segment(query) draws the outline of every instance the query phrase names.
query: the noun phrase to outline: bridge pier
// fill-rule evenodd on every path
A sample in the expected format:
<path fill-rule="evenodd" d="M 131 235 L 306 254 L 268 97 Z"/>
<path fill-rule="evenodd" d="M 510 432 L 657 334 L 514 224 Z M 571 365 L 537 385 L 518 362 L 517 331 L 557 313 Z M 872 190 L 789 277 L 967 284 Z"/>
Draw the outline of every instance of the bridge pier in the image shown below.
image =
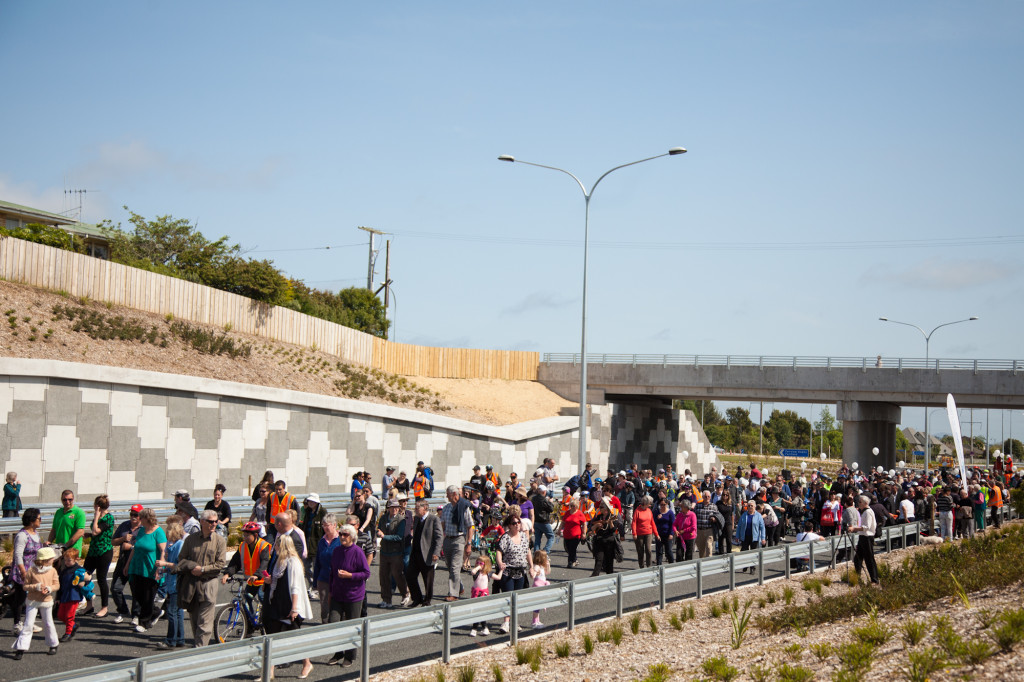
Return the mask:
<path fill-rule="evenodd" d="M 883 466 L 887 470 L 894 468 L 897 461 L 895 440 L 896 428 L 901 418 L 901 407 L 892 403 L 846 400 L 837 402 L 837 418 L 843 422 L 843 459 L 846 464 L 857 462 L 863 470 L 873 469 L 878 466 Z M 880 450 L 876 457 L 871 453 L 874 446 Z"/>

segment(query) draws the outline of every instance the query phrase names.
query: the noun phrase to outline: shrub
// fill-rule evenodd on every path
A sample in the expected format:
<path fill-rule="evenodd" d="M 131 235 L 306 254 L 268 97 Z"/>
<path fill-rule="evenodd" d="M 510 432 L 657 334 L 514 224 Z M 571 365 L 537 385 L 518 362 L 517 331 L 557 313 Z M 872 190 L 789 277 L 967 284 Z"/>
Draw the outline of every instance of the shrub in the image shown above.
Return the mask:
<path fill-rule="evenodd" d="M 751 676 L 753 682 L 768 682 L 771 671 L 769 667 L 758 664 L 756 664 L 751 666 L 748 672 Z"/>
<path fill-rule="evenodd" d="M 928 630 L 928 626 L 926 622 L 919 620 L 913 620 L 905 623 L 901 627 L 903 643 L 907 646 L 913 647 L 920 643 L 927 634 Z"/>
<path fill-rule="evenodd" d="M 848 671 L 854 672 L 861 675 L 866 674 L 870 670 L 874 648 L 869 644 L 861 642 L 853 642 L 842 645 L 838 648 L 836 653 L 842 668 Z"/>
<path fill-rule="evenodd" d="M 585 653 L 588 655 L 593 653 L 595 644 L 593 638 L 589 634 L 585 634 L 583 638 L 583 644 Z"/>
<path fill-rule="evenodd" d="M 652 634 L 657 634 L 659 631 L 659 627 L 655 618 L 654 614 L 648 614 L 647 618 L 648 624 Z"/>
<path fill-rule="evenodd" d="M 1002 652 L 1009 653 L 1013 648 L 1017 644 L 1024 638 L 1024 634 L 1021 629 L 1008 622 L 1005 622 L 996 627 L 992 628 L 991 633 L 993 640 Z"/>
<path fill-rule="evenodd" d="M 739 649 L 742 645 L 744 637 L 750 622 L 749 605 L 746 605 L 742 614 L 738 614 L 735 610 L 730 612 L 732 627 L 730 643 L 733 649 Z"/>
<path fill-rule="evenodd" d="M 820 643 L 809 645 L 810 650 L 817 659 L 822 663 L 833 655 L 834 651 L 832 644 L 829 642 L 824 642 Z"/>
<path fill-rule="evenodd" d="M 499 663 L 493 663 L 491 669 L 494 678 L 494 682 L 504 682 L 504 672 L 502 668 Z"/>
<path fill-rule="evenodd" d="M 669 622 L 671 627 L 675 630 L 680 631 L 682 630 L 683 624 L 678 615 L 672 613 L 669 618 Z"/>
<path fill-rule="evenodd" d="M 779 682 L 808 682 L 814 678 L 814 672 L 807 668 L 783 663 L 777 667 L 777 675 Z"/>
<path fill-rule="evenodd" d="M 978 609 L 976 614 L 983 629 L 987 629 L 999 619 L 999 614 L 988 609 Z"/>
<path fill-rule="evenodd" d="M 900 669 L 904 677 L 909 682 L 927 682 L 934 673 L 944 668 L 947 664 L 941 652 L 934 648 L 929 647 L 924 649 L 913 651 L 908 654 L 908 666 Z"/>
<path fill-rule="evenodd" d="M 717 618 L 722 615 L 722 611 L 720 607 L 716 604 L 712 604 L 710 608 L 710 616 L 713 618 Z"/>
<path fill-rule="evenodd" d="M 671 669 L 667 664 L 662 663 L 648 665 L 648 674 L 642 682 L 665 682 L 671 675 Z"/>
<path fill-rule="evenodd" d="M 457 678 L 458 682 L 474 682 L 476 673 L 476 666 L 471 663 L 468 663 L 457 668 Z"/>
<path fill-rule="evenodd" d="M 445 669 L 441 664 L 436 664 L 434 671 L 435 682 L 446 682 Z"/>
<path fill-rule="evenodd" d="M 602 627 L 597 630 L 597 641 L 600 643 L 608 643 L 611 639 L 611 634 L 609 628 Z"/>
<path fill-rule="evenodd" d="M 641 616 L 639 613 L 635 613 L 629 617 L 629 624 L 631 632 L 635 635 L 639 633 Z"/>
<path fill-rule="evenodd" d="M 624 631 L 621 624 L 615 623 L 611 628 L 610 633 L 611 639 L 616 646 L 620 645 L 623 639 Z"/>
<path fill-rule="evenodd" d="M 568 658 L 571 652 L 571 647 L 570 643 L 566 641 L 563 641 L 555 644 L 555 653 L 558 658 Z"/>
<path fill-rule="evenodd" d="M 934 634 L 936 641 L 940 648 L 948 658 L 954 659 L 962 656 L 964 645 L 963 639 L 952 629 L 937 629 Z"/>
<path fill-rule="evenodd" d="M 793 643 L 783 648 L 783 650 L 791 659 L 795 660 L 799 660 L 803 652 L 803 645 L 797 643 Z"/>
<path fill-rule="evenodd" d="M 739 675 L 739 670 L 729 664 L 724 656 L 717 656 L 708 659 L 703 662 L 701 666 L 702 671 L 710 678 L 722 682 L 730 682 Z"/>
<path fill-rule="evenodd" d="M 873 618 L 867 624 L 853 629 L 852 633 L 857 640 L 871 645 L 876 648 L 888 642 L 894 634 L 888 626 Z"/>
<path fill-rule="evenodd" d="M 979 639 L 974 639 L 964 643 L 960 651 L 960 659 L 964 664 L 976 665 L 981 663 L 996 653 L 996 649 L 989 642 Z"/>
<path fill-rule="evenodd" d="M 783 599 L 786 605 L 791 605 L 796 592 L 794 590 L 791 586 L 785 586 L 783 589 Z"/>

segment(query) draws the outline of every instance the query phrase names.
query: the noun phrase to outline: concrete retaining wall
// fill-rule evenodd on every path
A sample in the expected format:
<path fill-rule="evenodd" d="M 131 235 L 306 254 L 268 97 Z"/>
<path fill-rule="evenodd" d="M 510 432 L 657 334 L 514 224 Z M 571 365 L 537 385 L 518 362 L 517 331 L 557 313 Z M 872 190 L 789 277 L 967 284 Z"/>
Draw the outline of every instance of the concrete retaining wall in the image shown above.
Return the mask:
<path fill-rule="evenodd" d="M 574 472 L 578 418 L 557 417 L 508 426 L 494 427 L 410 410 L 333 397 L 186 376 L 66 362 L 6 358 L 0 361 L 0 466 L 21 476 L 23 501 L 56 501 L 62 489 L 70 488 L 83 498 L 107 492 L 114 499 L 168 498 L 178 488 L 190 489 L 198 500 L 210 496 L 215 483 L 223 482 L 231 495 L 242 494 L 270 468 L 295 491 L 348 491 L 353 471 L 368 470 L 379 481 L 385 465 L 393 465 L 411 474 L 420 459 L 431 464 L 438 485 L 468 480 L 474 463 L 493 463 L 504 480 L 512 470 L 529 476 L 544 458 L 553 457 L 564 480 Z M 592 407 L 592 459 L 599 471 L 636 461 L 647 468 L 671 463 L 700 472 L 714 462 L 714 455 L 691 415 L 664 408 L 606 405 Z M 689 462 L 681 458 L 683 449 L 693 453 Z"/>

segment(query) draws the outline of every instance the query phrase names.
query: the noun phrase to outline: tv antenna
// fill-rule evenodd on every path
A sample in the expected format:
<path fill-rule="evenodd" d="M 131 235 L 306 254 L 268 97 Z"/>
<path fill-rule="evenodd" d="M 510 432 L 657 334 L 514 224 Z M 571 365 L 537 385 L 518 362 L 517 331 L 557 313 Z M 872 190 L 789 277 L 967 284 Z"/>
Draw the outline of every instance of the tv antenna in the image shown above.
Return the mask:
<path fill-rule="evenodd" d="M 374 240 L 375 236 L 387 234 L 386 233 L 369 227 L 359 226 L 358 229 L 365 231 L 369 233 L 369 251 L 368 262 L 367 289 L 373 292 L 373 279 L 375 272 L 375 266 L 376 258 L 380 248 L 375 249 L 374 244 Z"/>
<path fill-rule="evenodd" d="M 65 208 L 61 214 L 73 217 L 78 222 L 82 222 L 82 217 L 85 195 L 90 192 L 94 193 L 101 190 L 77 189 L 64 189 L 64 200 Z"/>

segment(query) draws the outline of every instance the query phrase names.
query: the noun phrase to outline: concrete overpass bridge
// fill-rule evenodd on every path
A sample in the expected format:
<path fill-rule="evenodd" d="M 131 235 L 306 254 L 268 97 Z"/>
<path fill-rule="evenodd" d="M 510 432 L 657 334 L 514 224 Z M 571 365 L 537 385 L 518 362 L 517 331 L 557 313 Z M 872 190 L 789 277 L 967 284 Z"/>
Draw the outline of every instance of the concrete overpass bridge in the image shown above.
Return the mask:
<path fill-rule="evenodd" d="M 889 468 L 896 464 L 895 434 L 903 406 L 945 407 L 947 394 L 954 394 L 958 407 L 1002 409 L 1024 408 L 1024 360 L 1005 360 L 875 357 L 832 357 L 694 355 L 627 355 L 587 354 L 588 402 L 595 404 L 613 403 L 664 405 L 676 399 L 810 403 L 837 403 L 837 418 L 844 422 L 844 459 L 860 462 L 876 445 L 880 450 L 879 457 L 868 460 Z M 580 354 L 544 354 L 538 373 L 538 381 L 566 399 L 579 400 Z"/>

